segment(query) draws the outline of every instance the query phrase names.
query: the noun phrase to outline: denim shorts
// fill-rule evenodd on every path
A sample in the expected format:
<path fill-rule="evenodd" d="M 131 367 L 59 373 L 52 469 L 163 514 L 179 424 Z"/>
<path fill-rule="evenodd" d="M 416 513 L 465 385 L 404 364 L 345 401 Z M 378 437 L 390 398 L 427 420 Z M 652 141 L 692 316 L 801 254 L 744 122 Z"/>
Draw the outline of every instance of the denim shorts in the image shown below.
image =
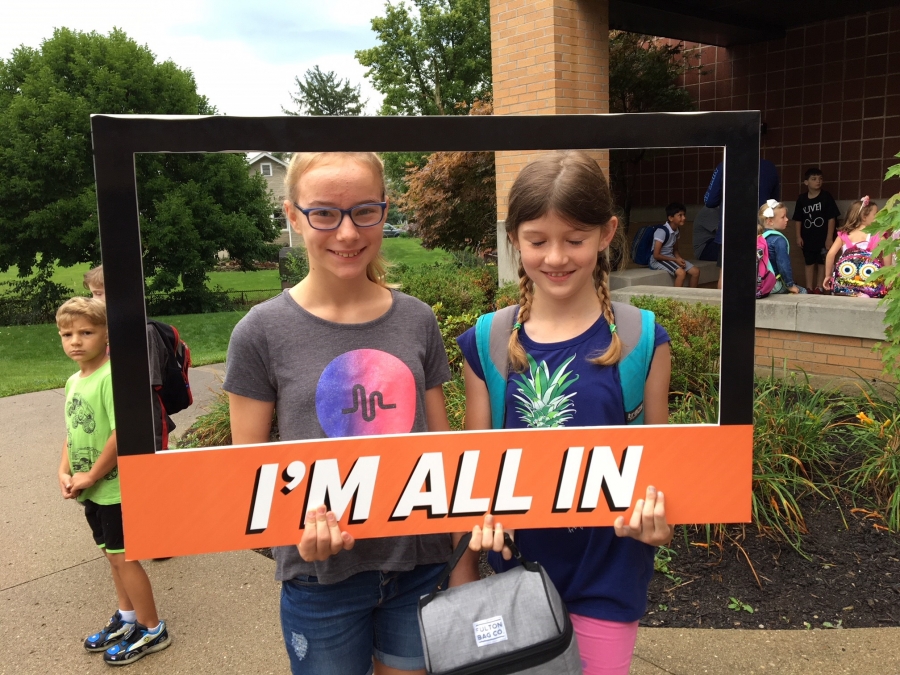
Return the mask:
<path fill-rule="evenodd" d="M 445 565 L 441 564 L 419 566 L 407 572 L 362 572 L 336 584 L 319 584 L 316 577 L 302 575 L 282 583 L 281 620 L 285 643 L 294 675 L 370 675 L 373 671 L 373 657 L 386 666 L 402 670 L 419 670 L 425 667 L 417 616 L 418 599 L 433 590 Z"/>

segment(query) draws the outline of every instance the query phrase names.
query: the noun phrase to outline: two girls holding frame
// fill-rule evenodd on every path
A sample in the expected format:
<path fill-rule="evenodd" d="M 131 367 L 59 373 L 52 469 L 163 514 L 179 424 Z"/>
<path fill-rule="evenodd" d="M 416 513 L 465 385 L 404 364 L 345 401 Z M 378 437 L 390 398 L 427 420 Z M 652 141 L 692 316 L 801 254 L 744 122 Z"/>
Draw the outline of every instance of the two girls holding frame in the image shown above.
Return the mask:
<path fill-rule="evenodd" d="M 303 236 L 310 262 L 310 274 L 295 287 L 250 311 L 233 332 L 224 387 L 229 394 L 234 444 L 268 442 L 274 411 L 282 440 L 449 430 L 441 385 L 451 377 L 435 316 L 425 304 L 386 286 L 380 248 L 387 207 L 381 161 L 371 153 L 294 154 L 286 180 L 285 212 L 294 230 Z M 529 367 L 564 367 L 572 373 L 570 426 L 625 424 L 625 412 L 617 365 L 622 350 L 609 297 L 607 250 L 618 226 L 608 186 L 597 162 L 581 152 L 548 153 L 522 170 L 511 191 L 507 233 L 522 256 L 520 308 L 511 340 L 505 428 L 524 428 L 535 419 L 515 411 Z M 280 618 L 293 673 L 356 675 L 425 672 L 416 614 L 418 598 L 432 589 L 452 549 L 450 535 L 411 536 L 355 541 L 323 506 L 307 514 L 300 545 L 275 548 L 276 577 L 283 582 Z M 671 541 L 672 528 L 666 523 L 664 495 L 650 486 L 627 524 L 621 517 L 613 527 L 578 530 L 522 530 L 515 536 L 525 555 L 545 565 L 572 613 L 586 673 L 627 673 L 653 567 L 653 547 Z M 645 423 L 666 424 L 670 360 L 667 334 L 657 325 L 652 362 L 643 387 Z M 491 429 L 490 402 L 473 347 L 473 335 L 459 338 L 466 360 L 467 429 Z M 495 565 L 503 567 L 502 525 L 488 515 L 474 533 L 472 548 L 497 551 Z M 478 579 L 475 553 L 455 570 L 451 585 Z"/>

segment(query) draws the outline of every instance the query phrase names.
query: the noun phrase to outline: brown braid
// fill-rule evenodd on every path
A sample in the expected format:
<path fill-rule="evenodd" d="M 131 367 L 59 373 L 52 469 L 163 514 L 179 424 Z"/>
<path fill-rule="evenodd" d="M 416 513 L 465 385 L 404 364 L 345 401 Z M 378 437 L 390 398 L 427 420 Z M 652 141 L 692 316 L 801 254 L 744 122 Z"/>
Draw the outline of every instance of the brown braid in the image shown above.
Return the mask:
<path fill-rule="evenodd" d="M 526 274 L 523 266 L 520 261 L 518 272 L 519 276 L 519 309 L 517 322 L 522 325 L 528 320 L 533 299 L 533 282 Z M 526 352 L 519 342 L 518 338 L 519 330 L 514 327 L 510 336 L 508 347 L 509 360 L 514 371 L 520 373 L 526 369 L 527 365 Z"/>
<path fill-rule="evenodd" d="M 615 319 L 612 309 L 608 285 L 608 279 L 610 267 L 608 249 L 599 253 L 597 263 L 594 272 L 594 279 L 603 314 L 610 326 L 615 325 Z M 604 366 L 611 365 L 619 362 L 621 355 L 621 341 L 617 332 L 612 332 L 610 347 L 602 354 L 589 359 L 592 364 Z"/>

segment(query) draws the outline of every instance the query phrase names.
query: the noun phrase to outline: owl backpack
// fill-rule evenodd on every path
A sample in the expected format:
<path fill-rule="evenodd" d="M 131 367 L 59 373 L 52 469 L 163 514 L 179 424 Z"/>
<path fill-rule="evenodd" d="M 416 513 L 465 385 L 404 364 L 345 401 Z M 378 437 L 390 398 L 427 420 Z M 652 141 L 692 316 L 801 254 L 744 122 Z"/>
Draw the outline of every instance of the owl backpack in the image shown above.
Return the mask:
<path fill-rule="evenodd" d="M 872 251 L 876 248 L 881 239 L 879 235 L 873 235 L 861 242 L 852 242 L 846 233 L 841 232 L 839 235 L 844 243 L 844 248 L 835 265 L 832 275 L 832 293 L 836 295 L 851 296 L 864 295 L 874 298 L 883 298 L 887 292 L 883 282 L 877 278 L 873 278 L 883 265 L 881 258 L 872 255 Z"/>
<path fill-rule="evenodd" d="M 612 308 L 615 319 L 616 331 L 622 343 L 622 352 L 618 365 L 623 395 L 626 424 L 643 424 L 643 406 L 644 385 L 648 375 L 655 348 L 655 317 L 653 313 L 624 303 L 612 302 Z M 510 306 L 478 318 L 475 328 L 476 346 L 488 391 L 491 410 L 492 428 L 503 429 L 505 420 L 506 393 L 509 364 L 508 343 L 518 312 L 519 306 Z"/>

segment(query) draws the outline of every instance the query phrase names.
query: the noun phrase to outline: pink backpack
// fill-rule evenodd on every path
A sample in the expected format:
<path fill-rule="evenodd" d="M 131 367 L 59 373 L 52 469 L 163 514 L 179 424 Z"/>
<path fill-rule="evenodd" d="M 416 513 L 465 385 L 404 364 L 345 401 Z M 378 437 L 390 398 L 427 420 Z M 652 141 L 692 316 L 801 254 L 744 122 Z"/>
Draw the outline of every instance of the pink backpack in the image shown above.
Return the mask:
<path fill-rule="evenodd" d="M 883 266 L 883 260 L 879 257 L 873 256 L 872 252 L 877 246 L 881 239 L 879 235 L 873 235 L 861 242 L 853 242 L 846 233 L 838 233 L 844 244 L 843 250 L 835 265 L 832 275 L 833 282 L 832 289 L 832 294 L 849 296 L 864 295 L 874 298 L 883 298 L 886 293 L 886 288 L 882 280 L 871 279 Z"/>
<path fill-rule="evenodd" d="M 769 254 L 766 240 L 763 235 L 758 235 L 756 248 L 757 266 L 756 289 L 756 298 L 758 299 L 767 297 L 773 290 L 776 286 L 778 280 L 769 259 Z"/>

